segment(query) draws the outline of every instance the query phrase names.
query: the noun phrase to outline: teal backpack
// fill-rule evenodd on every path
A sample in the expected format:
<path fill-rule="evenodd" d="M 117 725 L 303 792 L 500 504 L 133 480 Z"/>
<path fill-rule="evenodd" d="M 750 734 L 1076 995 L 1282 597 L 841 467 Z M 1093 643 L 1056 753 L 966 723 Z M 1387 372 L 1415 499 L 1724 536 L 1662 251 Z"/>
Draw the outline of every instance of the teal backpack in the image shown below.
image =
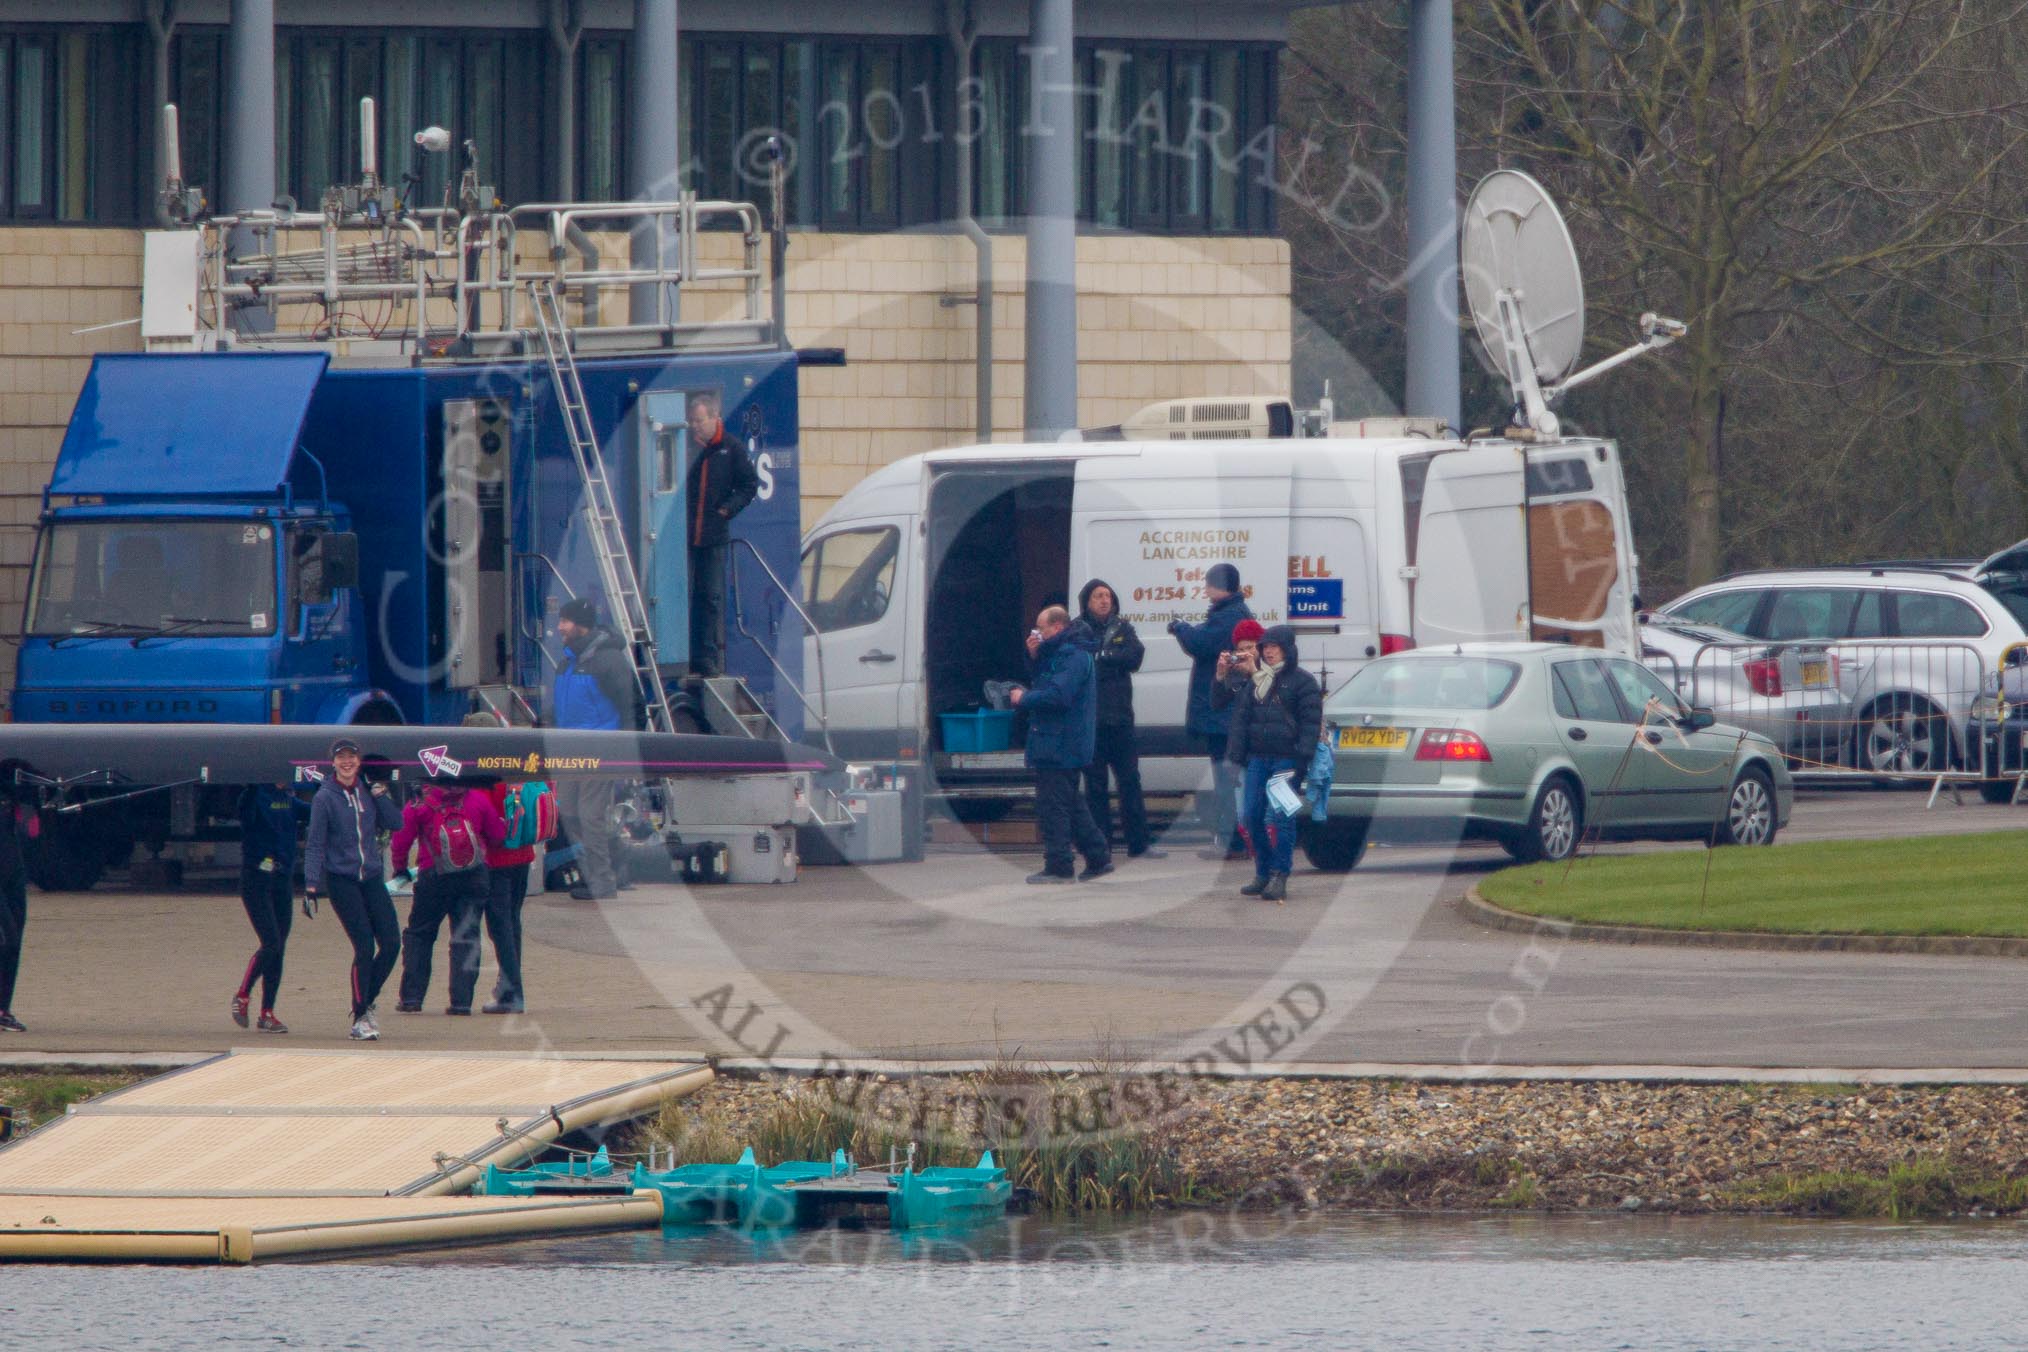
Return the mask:
<path fill-rule="evenodd" d="M 509 787 L 502 807 L 506 831 L 503 849 L 527 848 L 554 838 L 557 831 L 557 811 L 555 795 L 546 782 L 530 781 Z"/>

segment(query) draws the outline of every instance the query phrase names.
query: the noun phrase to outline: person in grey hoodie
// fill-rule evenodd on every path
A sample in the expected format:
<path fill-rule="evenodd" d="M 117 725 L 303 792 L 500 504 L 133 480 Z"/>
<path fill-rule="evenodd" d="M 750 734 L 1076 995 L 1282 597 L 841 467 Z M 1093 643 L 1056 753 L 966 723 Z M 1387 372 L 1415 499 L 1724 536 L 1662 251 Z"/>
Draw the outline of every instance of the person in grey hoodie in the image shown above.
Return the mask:
<path fill-rule="evenodd" d="M 305 851 L 305 886 L 303 914 L 314 920 L 320 896 L 327 894 L 354 950 L 351 969 L 352 1023 L 349 1035 L 354 1041 L 378 1040 L 373 1004 L 400 956 L 400 929 L 385 880 L 378 834 L 400 828 L 402 816 L 383 783 L 362 780 L 360 751 L 353 738 L 340 736 L 331 746 L 332 770 L 313 797 Z"/>

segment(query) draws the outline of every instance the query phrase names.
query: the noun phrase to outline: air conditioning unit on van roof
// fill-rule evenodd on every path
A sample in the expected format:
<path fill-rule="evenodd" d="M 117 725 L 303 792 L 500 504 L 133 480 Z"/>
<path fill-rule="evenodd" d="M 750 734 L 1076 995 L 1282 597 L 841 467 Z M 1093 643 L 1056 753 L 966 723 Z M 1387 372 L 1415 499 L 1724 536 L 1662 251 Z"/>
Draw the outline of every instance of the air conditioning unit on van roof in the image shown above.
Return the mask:
<path fill-rule="evenodd" d="M 1187 398 L 1167 401 L 1142 408 L 1121 423 L 1118 431 L 1123 440 L 1165 440 L 1186 441 L 1285 438 L 1295 435 L 1295 416 L 1292 402 L 1285 396 L 1253 396 L 1249 397 Z"/>

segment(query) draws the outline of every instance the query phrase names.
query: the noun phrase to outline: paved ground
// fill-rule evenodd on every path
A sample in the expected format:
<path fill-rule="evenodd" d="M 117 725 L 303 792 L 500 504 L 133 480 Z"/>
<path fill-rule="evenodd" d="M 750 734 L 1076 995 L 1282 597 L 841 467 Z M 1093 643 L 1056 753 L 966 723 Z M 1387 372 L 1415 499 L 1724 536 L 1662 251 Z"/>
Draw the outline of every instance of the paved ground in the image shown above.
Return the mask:
<path fill-rule="evenodd" d="M 1203 865 L 1185 848 L 1088 887 L 1026 888 L 1032 856 L 946 851 L 921 864 L 810 871 L 797 887 L 699 890 L 644 886 L 604 906 L 532 897 L 527 915 L 532 1013 L 517 1018 L 444 1016 L 442 954 L 428 1014 L 382 1017 L 389 1045 L 456 1048 L 715 1051 L 732 1055 L 1078 1059 L 1105 1051 L 1215 1065 L 1378 1062 L 1496 1068 L 1523 1064 L 1841 1067 L 2028 1067 L 2027 965 L 2011 960 L 1621 948 L 1491 932 L 1465 922 L 1454 903 L 1473 879 L 1506 862 L 1498 850 L 1379 849 L 1344 879 L 1299 872 L 1289 905 L 1277 908 L 1234 895 L 1246 873 Z M 15 1008 L 32 1032 L 0 1041 L 0 1053 L 201 1050 L 252 1042 L 224 1013 L 252 940 L 235 895 L 193 889 L 176 894 L 31 895 L 30 942 Z M 2028 811 L 1944 803 L 1924 813 L 1920 794 L 1855 791 L 1806 796 L 1792 839 L 2020 829 Z M 297 1044 L 340 1040 L 347 947 L 329 914 L 296 926 L 282 1011 Z"/>

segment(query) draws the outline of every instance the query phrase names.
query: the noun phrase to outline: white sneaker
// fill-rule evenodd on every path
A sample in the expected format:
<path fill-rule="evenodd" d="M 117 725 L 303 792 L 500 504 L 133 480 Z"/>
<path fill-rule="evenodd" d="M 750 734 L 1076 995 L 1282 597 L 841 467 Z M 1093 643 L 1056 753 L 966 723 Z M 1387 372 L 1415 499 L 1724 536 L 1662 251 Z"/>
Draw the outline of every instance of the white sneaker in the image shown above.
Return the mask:
<path fill-rule="evenodd" d="M 369 1006 L 362 1017 L 370 1033 L 377 1039 L 380 1031 L 377 1021 L 377 1003 Z"/>
<path fill-rule="evenodd" d="M 379 1032 L 370 1019 L 369 1015 L 362 1015 L 353 1022 L 349 1035 L 352 1040 L 365 1041 L 378 1040 Z"/>

